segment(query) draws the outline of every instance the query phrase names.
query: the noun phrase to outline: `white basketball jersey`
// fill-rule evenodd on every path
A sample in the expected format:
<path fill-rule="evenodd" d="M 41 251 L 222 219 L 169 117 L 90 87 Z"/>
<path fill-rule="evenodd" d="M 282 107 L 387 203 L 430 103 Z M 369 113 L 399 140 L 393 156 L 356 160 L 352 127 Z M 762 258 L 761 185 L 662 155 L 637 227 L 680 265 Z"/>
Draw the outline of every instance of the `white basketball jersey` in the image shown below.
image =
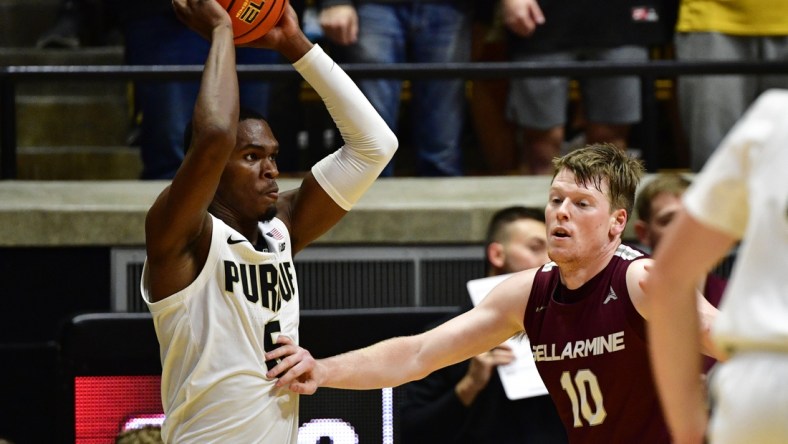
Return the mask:
<path fill-rule="evenodd" d="M 743 240 L 738 252 L 732 276 L 720 305 L 721 312 L 713 328 L 714 340 L 724 349 L 788 350 L 788 90 L 769 90 L 759 98 L 725 138 L 684 196 L 684 202 L 690 214 L 703 223 Z"/>
<path fill-rule="evenodd" d="M 290 236 L 285 226 L 278 218 L 258 225 L 267 245 L 267 251 L 257 251 L 243 236 L 213 216 L 213 227 L 211 245 L 205 266 L 193 283 L 178 293 L 155 303 L 149 303 L 147 262 L 143 269 L 141 292 L 152 314 L 159 343 L 162 366 L 162 400 L 166 417 L 161 434 L 167 443 L 295 443 L 297 439 L 299 399 L 297 395 L 285 389 L 278 389 L 264 377 L 268 369 L 263 353 L 270 351 L 280 332 L 298 342 L 299 300 L 295 269 L 292 262 Z"/>

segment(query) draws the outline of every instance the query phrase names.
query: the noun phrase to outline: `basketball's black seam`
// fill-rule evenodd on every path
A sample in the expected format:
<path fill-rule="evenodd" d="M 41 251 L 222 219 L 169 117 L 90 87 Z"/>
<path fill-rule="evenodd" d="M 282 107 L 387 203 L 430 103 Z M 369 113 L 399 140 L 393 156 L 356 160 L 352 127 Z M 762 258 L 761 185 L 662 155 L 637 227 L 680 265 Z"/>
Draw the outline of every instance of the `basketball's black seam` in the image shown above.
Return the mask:
<path fill-rule="evenodd" d="M 231 0 L 228 5 L 226 9 L 226 10 L 229 14 L 236 0 Z"/>

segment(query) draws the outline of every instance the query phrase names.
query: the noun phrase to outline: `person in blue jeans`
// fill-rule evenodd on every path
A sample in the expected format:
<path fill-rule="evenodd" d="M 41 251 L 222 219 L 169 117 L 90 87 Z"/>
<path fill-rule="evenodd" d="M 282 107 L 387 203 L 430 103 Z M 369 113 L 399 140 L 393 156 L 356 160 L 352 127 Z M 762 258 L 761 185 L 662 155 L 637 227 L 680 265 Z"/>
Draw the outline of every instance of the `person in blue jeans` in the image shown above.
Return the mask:
<path fill-rule="evenodd" d="M 139 139 L 143 168 L 141 179 L 164 180 L 171 179 L 182 162 L 184 154 L 183 143 L 183 131 L 191 117 L 199 86 L 198 80 L 190 81 L 140 81 L 135 83 L 135 110 L 142 115 Z M 116 15 L 124 37 L 126 63 L 133 65 L 202 65 L 209 51 L 209 42 L 190 30 L 177 19 L 173 11 L 171 0 L 136 0 L 132 2 L 121 2 L 117 0 L 104 0 Z M 241 106 L 255 110 L 267 118 L 270 83 L 261 81 L 240 82 L 241 94 Z M 279 59 L 275 52 L 256 48 L 237 48 L 237 64 L 275 64 Z"/>
<path fill-rule="evenodd" d="M 344 48 L 343 61 L 354 63 L 446 63 L 470 61 L 471 23 L 472 2 L 468 0 L 392 0 L 358 0 L 355 5 L 349 0 L 322 0 L 320 21 L 325 37 L 332 43 Z M 465 115 L 464 80 L 449 78 L 433 80 L 413 80 L 411 84 L 411 144 L 416 150 L 416 174 L 420 176 L 458 176 L 463 174 L 461 138 Z M 392 130 L 397 133 L 402 79 L 369 78 L 358 81 L 361 89 Z M 383 176 L 394 175 L 393 160 L 383 172 Z"/>

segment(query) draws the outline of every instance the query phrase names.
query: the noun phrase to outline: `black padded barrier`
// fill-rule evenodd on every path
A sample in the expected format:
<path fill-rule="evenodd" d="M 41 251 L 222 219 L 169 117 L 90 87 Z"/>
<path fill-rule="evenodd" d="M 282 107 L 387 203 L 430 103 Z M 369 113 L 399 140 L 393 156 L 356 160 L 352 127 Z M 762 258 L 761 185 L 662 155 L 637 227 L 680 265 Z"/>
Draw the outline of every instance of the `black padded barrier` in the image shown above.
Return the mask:
<path fill-rule="evenodd" d="M 159 350 L 151 315 L 147 313 L 86 313 L 69 318 L 64 324 L 60 338 L 60 395 L 57 430 L 64 442 L 74 442 L 76 418 L 76 381 L 98 381 L 103 384 L 111 384 L 114 379 L 132 381 L 137 377 L 146 384 L 139 384 L 140 393 L 151 390 L 150 378 L 161 374 Z M 363 347 L 390 337 L 416 334 L 438 321 L 460 312 L 459 307 L 432 307 L 428 308 L 398 308 L 301 311 L 300 343 L 316 357 L 324 357 Z M 315 420 L 319 423 L 327 418 L 341 418 L 345 425 L 352 424 L 363 442 L 380 442 L 387 416 L 393 421 L 394 443 L 398 442 L 396 430 L 398 419 L 396 407 L 402 395 L 397 391 L 355 391 L 320 389 L 316 395 L 301 397 L 301 423 Z M 124 389 L 129 392 L 126 397 L 135 397 L 134 390 Z M 106 393 L 107 397 L 118 394 Z"/>

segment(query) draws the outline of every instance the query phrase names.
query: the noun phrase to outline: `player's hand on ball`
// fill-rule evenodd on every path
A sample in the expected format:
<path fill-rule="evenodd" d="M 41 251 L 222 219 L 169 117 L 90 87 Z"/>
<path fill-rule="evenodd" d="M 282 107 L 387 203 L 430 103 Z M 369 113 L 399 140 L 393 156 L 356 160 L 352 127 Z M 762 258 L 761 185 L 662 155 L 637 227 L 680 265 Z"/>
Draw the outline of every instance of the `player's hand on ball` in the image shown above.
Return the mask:
<path fill-rule="evenodd" d="M 289 41 L 300 38 L 303 34 L 299 25 L 299 20 L 296 13 L 290 4 L 288 3 L 281 17 L 275 26 L 264 35 L 241 46 L 262 48 L 279 50 L 282 46 L 286 45 Z"/>
<path fill-rule="evenodd" d="M 226 26 L 231 29 L 232 27 L 231 18 L 216 0 L 173 0 L 172 2 L 174 11 L 179 20 L 206 39 L 210 40 L 213 30 L 220 26 Z"/>
<path fill-rule="evenodd" d="M 266 378 L 271 379 L 279 378 L 275 385 L 278 387 L 288 387 L 291 391 L 301 394 L 312 394 L 317 390 L 318 386 L 313 373 L 316 367 L 316 361 L 307 350 L 297 345 L 288 336 L 280 335 L 276 341 L 279 347 L 265 354 L 265 360 L 280 360 L 277 365 L 266 373 Z"/>

